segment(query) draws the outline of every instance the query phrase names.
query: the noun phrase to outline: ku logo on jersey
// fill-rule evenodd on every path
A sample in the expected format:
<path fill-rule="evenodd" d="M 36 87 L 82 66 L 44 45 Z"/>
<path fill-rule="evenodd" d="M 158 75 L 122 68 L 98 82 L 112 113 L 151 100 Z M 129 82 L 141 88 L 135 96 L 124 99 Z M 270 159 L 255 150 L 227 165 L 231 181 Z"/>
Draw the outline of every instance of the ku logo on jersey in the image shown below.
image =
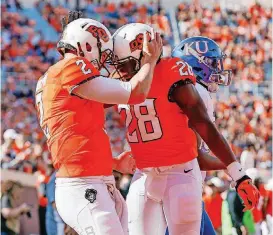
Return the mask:
<path fill-rule="evenodd" d="M 191 55 L 189 51 L 189 48 L 191 48 L 195 50 L 200 54 L 204 54 L 208 52 L 209 48 L 208 50 L 208 42 L 206 41 L 194 41 L 190 43 L 185 43 L 185 48 L 184 46 L 185 54 L 187 55 Z"/>

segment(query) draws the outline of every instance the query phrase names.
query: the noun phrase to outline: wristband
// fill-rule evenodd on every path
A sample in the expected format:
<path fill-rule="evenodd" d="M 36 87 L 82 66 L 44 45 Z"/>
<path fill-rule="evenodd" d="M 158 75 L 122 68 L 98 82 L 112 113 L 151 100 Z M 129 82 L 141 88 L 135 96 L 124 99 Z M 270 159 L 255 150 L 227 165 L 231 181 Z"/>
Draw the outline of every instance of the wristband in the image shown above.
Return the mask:
<path fill-rule="evenodd" d="M 227 170 L 229 174 L 234 181 L 236 181 L 243 177 L 243 176 L 247 174 L 245 172 L 242 168 L 241 164 L 239 162 L 235 161 L 236 162 L 233 162 L 227 166 Z"/>

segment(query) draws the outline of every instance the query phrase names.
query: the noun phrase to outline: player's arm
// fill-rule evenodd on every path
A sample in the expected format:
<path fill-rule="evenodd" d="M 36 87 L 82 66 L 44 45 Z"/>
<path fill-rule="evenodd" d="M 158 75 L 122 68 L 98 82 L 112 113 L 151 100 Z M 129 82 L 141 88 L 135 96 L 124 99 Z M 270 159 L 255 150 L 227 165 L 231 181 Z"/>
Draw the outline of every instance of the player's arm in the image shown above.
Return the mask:
<path fill-rule="evenodd" d="M 132 95 L 134 96 L 130 97 L 128 104 L 132 104 L 144 102 L 149 93 L 152 82 L 155 67 L 157 62 L 161 55 L 162 51 L 163 44 L 162 39 L 160 35 L 161 34 L 157 32 L 155 33 L 152 28 L 152 34 L 154 38 L 149 42 L 148 43 L 147 34 L 144 34 L 143 49 L 142 51 L 143 55 L 141 62 L 142 67 L 141 68 L 142 72 L 139 71 L 137 74 L 140 77 L 136 77 L 134 76 L 130 81 L 130 82 L 132 86 Z M 137 99 L 133 98 L 135 97 L 139 97 Z M 146 75 L 144 77 L 144 74 L 148 74 Z"/>
<path fill-rule="evenodd" d="M 218 158 L 211 155 L 207 152 L 200 149 L 198 151 L 198 155 L 197 159 L 201 170 L 204 171 L 221 170 L 226 170 L 226 167 L 224 163 Z"/>
<path fill-rule="evenodd" d="M 224 163 L 218 158 L 209 154 L 210 151 L 206 151 L 206 150 L 202 148 L 202 142 L 203 142 L 200 136 L 195 132 L 197 140 L 198 151 L 198 155 L 197 159 L 201 170 L 203 171 L 222 170 L 226 170 L 226 167 Z"/>
<path fill-rule="evenodd" d="M 133 77 L 131 81 L 126 82 L 115 79 L 112 79 L 100 76 L 96 77 L 78 85 L 74 87 L 71 91 L 71 93 L 85 99 L 92 100 L 102 103 L 107 104 L 131 104 L 144 102 L 148 93 L 149 89 L 144 89 L 143 86 L 146 85 L 143 81 L 147 80 L 151 80 L 153 75 L 154 65 L 148 64 L 148 63 L 144 65 L 137 74 Z M 149 86 L 145 88 L 150 88 Z"/>
<path fill-rule="evenodd" d="M 256 188 L 252 183 L 251 179 L 246 175 L 239 162 L 236 161 L 234 154 L 231 149 L 224 137 L 220 133 L 215 126 L 208 115 L 205 106 L 194 85 L 190 83 L 191 82 L 186 83 L 182 81 L 178 84 L 172 90 L 171 94 L 171 98 L 183 111 L 188 117 L 190 126 L 196 131 L 207 144 L 212 151 L 224 164 L 227 168 L 228 172 L 233 179 L 233 180 L 237 182 L 236 187 L 237 191 L 244 201 L 246 206 L 246 208 L 250 209 L 256 207 L 258 202 L 259 194 L 258 190 Z"/>
<path fill-rule="evenodd" d="M 148 42 L 146 36 L 144 37 L 143 54 L 142 66 L 136 75 L 134 75 L 130 81 L 126 82 L 114 79 L 107 78 L 102 76 L 96 77 L 85 82 L 82 82 L 76 86 L 71 90 L 72 93 L 83 98 L 96 101 L 101 103 L 108 104 L 132 104 L 144 102 L 149 92 L 151 85 L 155 66 L 158 59 L 161 53 L 162 49 L 162 40 L 159 33 L 155 33 L 155 37 L 152 41 Z"/>
<path fill-rule="evenodd" d="M 198 93 L 193 84 L 186 84 L 178 86 L 173 90 L 172 94 L 172 98 L 188 117 L 190 126 L 196 131 L 207 144 L 208 146 L 219 159 L 227 166 L 233 163 L 237 163 L 234 155 L 228 144 L 222 135 L 218 131 L 213 123 L 208 116 L 206 108 L 201 98 Z M 241 176 L 234 175 L 234 178 L 239 178 L 243 176 L 239 167 L 237 174 Z"/>

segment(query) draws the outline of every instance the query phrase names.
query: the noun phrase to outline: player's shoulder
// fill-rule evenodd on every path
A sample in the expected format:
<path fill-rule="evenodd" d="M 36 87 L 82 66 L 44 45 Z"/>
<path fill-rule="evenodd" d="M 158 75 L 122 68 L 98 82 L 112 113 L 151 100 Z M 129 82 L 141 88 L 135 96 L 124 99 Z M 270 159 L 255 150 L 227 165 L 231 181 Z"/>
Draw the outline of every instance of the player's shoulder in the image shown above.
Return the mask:
<path fill-rule="evenodd" d="M 183 60 L 179 58 L 173 57 L 170 57 L 166 58 L 162 58 L 158 66 L 160 66 L 159 69 L 160 72 L 165 74 L 166 79 L 167 79 L 172 82 L 173 81 L 179 81 L 177 80 L 184 81 L 189 81 L 194 84 L 196 83 L 196 79 L 193 73 L 191 66 L 189 65 Z"/>
<path fill-rule="evenodd" d="M 164 57 L 166 58 L 161 58 L 159 64 L 158 62 L 158 67 L 163 68 L 171 68 L 171 67 L 176 65 L 177 62 L 181 60 L 181 59 L 173 57 Z"/>
<path fill-rule="evenodd" d="M 66 69 L 66 71 L 74 70 L 78 70 L 91 69 L 93 73 L 95 72 L 97 73 L 98 71 L 92 63 L 85 58 L 84 57 L 76 56 L 75 57 L 71 57 L 65 58 L 58 62 L 55 67 L 64 70 Z"/>
<path fill-rule="evenodd" d="M 167 74 L 170 75 L 170 73 L 173 67 L 176 66 L 176 62 L 178 61 L 177 58 L 168 57 L 164 57 L 163 59 L 162 57 L 156 67 L 155 72 L 157 74 L 158 74 L 164 75 L 165 79 Z"/>
<path fill-rule="evenodd" d="M 45 86 L 49 84 L 53 84 L 60 83 L 58 78 L 60 75 L 60 69 L 56 66 L 58 62 L 57 63 L 49 67 L 47 71 L 38 79 L 36 87 L 36 94 L 37 92 L 39 93 Z"/>
<path fill-rule="evenodd" d="M 76 85 L 78 83 L 88 79 L 94 78 L 101 75 L 98 69 L 89 61 L 86 58 L 77 56 L 77 57 L 66 58 L 59 62 L 59 63 L 56 67 L 56 69 L 61 71 L 61 77 L 62 83 L 63 85 L 68 84 L 72 85 L 72 84 Z"/>

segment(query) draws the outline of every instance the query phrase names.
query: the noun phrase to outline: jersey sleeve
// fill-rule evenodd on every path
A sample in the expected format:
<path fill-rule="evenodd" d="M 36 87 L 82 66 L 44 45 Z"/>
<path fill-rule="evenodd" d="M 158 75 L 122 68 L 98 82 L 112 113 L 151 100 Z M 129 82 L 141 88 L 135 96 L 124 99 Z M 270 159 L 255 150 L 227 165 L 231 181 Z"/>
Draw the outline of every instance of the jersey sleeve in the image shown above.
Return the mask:
<path fill-rule="evenodd" d="M 99 76 L 101 74 L 100 73 L 89 61 L 82 57 L 76 57 L 71 59 L 70 59 L 65 65 L 63 69 L 62 78 L 62 84 L 63 88 L 68 90 L 70 94 L 71 93 L 73 89 L 77 86 L 94 78 Z"/>
<path fill-rule="evenodd" d="M 169 87 L 168 98 L 170 102 L 174 102 L 172 99 L 172 93 L 177 86 L 182 86 L 188 84 L 194 84 L 195 86 L 196 80 L 196 79 L 192 71 L 192 68 L 184 61 L 178 58 L 170 58 L 168 62 L 168 69 L 167 76 L 168 74 Z"/>

